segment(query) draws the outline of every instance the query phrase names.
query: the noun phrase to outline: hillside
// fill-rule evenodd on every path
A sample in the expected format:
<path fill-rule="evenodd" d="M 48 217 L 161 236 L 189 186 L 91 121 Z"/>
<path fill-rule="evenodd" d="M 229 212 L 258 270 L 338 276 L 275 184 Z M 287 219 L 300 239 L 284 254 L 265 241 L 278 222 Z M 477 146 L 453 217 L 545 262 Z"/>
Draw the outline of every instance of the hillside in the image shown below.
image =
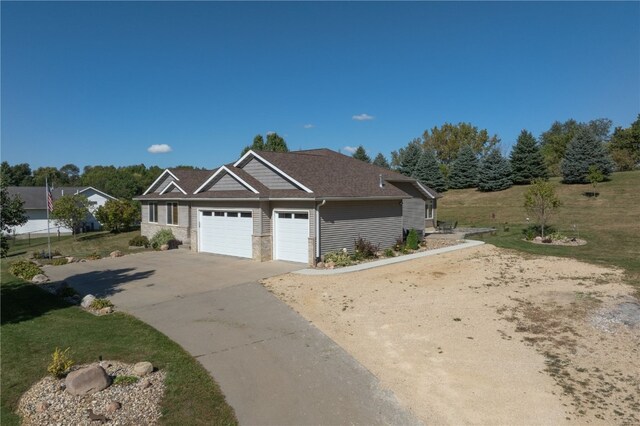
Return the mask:
<path fill-rule="evenodd" d="M 599 197 L 589 197 L 584 194 L 592 191 L 591 185 L 562 185 L 558 177 L 553 179 L 562 205 L 550 223 L 555 229 L 568 236 L 578 236 L 588 241 L 588 245 L 576 247 L 564 247 L 536 245 L 522 240 L 522 229 L 527 227 L 526 212 L 523 207 L 524 194 L 529 186 L 518 186 L 499 192 L 485 193 L 472 189 L 446 191 L 438 206 L 438 220 L 458 221 L 460 226 L 492 226 L 498 229 L 495 235 L 481 237 L 487 242 L 501 247 L 512 248 L 531 253 L 570 257 L 594 263 L 615 265 L 626 269 L 629 279 L 640 288 L 640 171 L 614 173 L 610 181 L 598 184 Z"/>

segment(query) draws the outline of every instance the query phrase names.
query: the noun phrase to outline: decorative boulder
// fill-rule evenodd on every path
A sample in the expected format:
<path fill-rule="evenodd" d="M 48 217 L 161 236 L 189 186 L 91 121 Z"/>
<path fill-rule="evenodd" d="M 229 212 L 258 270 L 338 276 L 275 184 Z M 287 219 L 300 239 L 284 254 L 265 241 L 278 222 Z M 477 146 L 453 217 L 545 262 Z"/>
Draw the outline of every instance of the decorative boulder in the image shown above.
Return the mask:
<path fill-rule="evenodd" d="M 113 312 L 113 308 L 111 306 L 107 306 L 107 307 L 102 308 L 97 312 L 101 315 L 104 315 L 109 314 Z"/>
<path fill-rule="evenodd" d="M 65 380 L 66 390 L 73 395 L 83 395 L 98 392 L 108 387 L 111 383 L 111 379 L 104 369 L 98 365 L 92 365 L 72 372 L 68 374 Z"/>
<path fill-rule="evenodd" d="M 96 298 L 93 295 L 89 294 L 82 298 L 81 305 L 83 308 L 88 309 Z"/>
<path fill-rule="evenodd" d="M 166 251 L 170 249 L 170 248 L 169 244 L 164 244 L 160 246 L 160 250 L 162 251 Z"/>
<path fill-rule="evenodd" d="M 49 279 L 46 275 L 42 274 L 38 274 L 34 276 L 31 281 L 35 284 L 40 284 L 45 283 L 49 281 Z"/>
<path fill-rule="evenodd" d="M 116 250 L 112 252 L 111 251 L 110 256 L 111 258 L 115 258 L 124 256 L 124 255 L 120 250 Z"/>
<path fill-rule="evenodd" d="M 153 373 L 153 367 L 152 363 L 148 362 L 144 361 L 146 362 L 140 362 L 135 364 L 133 369 L 135 374 L 141 377 L 151 373 L 152 371 Z"/>

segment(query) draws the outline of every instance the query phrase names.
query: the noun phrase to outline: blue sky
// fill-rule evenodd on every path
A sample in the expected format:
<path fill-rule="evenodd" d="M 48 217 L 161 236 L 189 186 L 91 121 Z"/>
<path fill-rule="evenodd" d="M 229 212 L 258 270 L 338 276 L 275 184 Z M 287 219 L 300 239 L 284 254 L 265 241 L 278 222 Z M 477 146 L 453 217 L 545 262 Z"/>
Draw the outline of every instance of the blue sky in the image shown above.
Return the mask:
<path fill-rule="evenodd" d="M 465 121 L 498 134 L 506 153 L 523 127 L 538 135 L 556 120 L 610 118 L 617 125 L 628 126 L 640 112 L 640 2 L 455 2 L 451 3 L 331 2 L 229 3 L 207 2 L 1 2 L 2 46 L 1 79 L 2 159 L 14 164 L 27 161 L 34 169 L 39 166 L 156 164 L 162 167 L 184 164 L 210 168 L 234 160 L 255 135 L 275 131 L 284 136 L 291 150 L 325 147 L 336 150 L 363 145 L 372 156 L 379 152 L 387 155 L 434 126 Z M 153 145 L 170 145 L 171 152 L 153 154 L 147 150 Z"/>

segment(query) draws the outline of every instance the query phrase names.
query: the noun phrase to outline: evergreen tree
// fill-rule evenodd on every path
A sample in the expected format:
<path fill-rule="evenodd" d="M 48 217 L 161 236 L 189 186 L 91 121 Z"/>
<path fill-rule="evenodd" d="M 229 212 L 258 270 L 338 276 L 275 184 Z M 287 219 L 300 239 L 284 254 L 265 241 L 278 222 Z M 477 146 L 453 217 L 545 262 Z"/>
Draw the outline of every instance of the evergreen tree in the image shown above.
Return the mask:
<path fill-rule="evenodd" d="M 561 164 L 561 169 L 564 183 L 588 183 L 589 166 L 596 166 L 602 173 L 606 177 L 610 175 L 613 169 L 613 163 L 602 141 L 589 127 L 583 126 L 577 132 L 567 147 L 566 153 Z"/>
<path fill-rule="evenodd" d="M 274 132 L 267 135 L 267 139 L 264 148 L 265 151 L 280 152 L 289 152 L 286 142 L 281 136 Z"/>
<path fill-rule="evenodd" d="M 438 163 L 432 150 L 425 150 L 422 154 L 417 164 L 412 176 L 429 187 L 439 192 L 446 191 L 446 182 Z"/>
<path fill-rule="evenodd" d="M 476 187 L 478 182 L 478 160 L 471 146 L 465 145 L 461 147 L 461 148 L 455 161 L 451 164 L 449 176 L 449 188 L 458 189 Z"/>
<path fill-rule="evenodd" d="M 542 154 L 536 140 L 532 134 L 526 130 L 522 130 L 512 151 L 510 156 L 513 184 L 529 184 L 532 180 L 540 178 L 545 179 L 548 177 L 547 172 L 547 168 Z"/>
<path fill-rule="evenodd" d="M 398 171 L 402 174 L 406 176 L 412 176 L 416 168 L 416 166 L 422 154 L 422 149 L 419 142 L 413 141 L 408 144 L 406 148 L 400 150 L 399 159 L 399 164 Z"/>
<path fill-rule="evenodd" d="M 373 164 L 387 169 L 390 169 L 390 165 L 385 157 L 382 153 L 378 153 L 378 154 L 373 161 Z"/>
<path fill-rule="evenodd" d="M 352 156 L 354 158 L 363 161 L 367 163 L 371 163 L 371 159 L 370 158 L 367 154 L 365 149 L 361 144 L 355 151 Z"/>
<path fill-rule="evenodd" d="M 506 189 L 512 186 L 511 167 L 507 159 L 503 157 L 498 149 L 494 149 L 483 159 L 480 165 L 478 175 L 478 189 L 481 191 L 498 191 Z"/>

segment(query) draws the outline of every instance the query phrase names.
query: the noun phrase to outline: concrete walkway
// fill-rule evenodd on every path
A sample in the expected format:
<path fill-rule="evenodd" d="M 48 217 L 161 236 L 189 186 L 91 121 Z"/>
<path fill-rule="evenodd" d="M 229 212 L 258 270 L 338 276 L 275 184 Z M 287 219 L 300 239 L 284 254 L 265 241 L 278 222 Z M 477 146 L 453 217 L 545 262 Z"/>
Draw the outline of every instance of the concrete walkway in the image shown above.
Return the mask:
<path fill-rule="evenodd" d="M 381 424 L 408 425 L 421 423 L 401 406 L 392 393 L 381 388 L 377 379 L 339 346 L 259 284 L 257 280 L 299 269 L 301 264 L 282 262 L 260 263 L 245 259 L 192 253 L 180 250 L 165 252 L 153 252 L 47 268 L 45 273 L 54 280 L 65 280 L 80 292 L 110 298 L 118 309 L 131 313 L 167 335 L 196 357 L 218 382 L 241 423 L 245 425 L 332 425 L 351 424 L 372 425 Z"/>

